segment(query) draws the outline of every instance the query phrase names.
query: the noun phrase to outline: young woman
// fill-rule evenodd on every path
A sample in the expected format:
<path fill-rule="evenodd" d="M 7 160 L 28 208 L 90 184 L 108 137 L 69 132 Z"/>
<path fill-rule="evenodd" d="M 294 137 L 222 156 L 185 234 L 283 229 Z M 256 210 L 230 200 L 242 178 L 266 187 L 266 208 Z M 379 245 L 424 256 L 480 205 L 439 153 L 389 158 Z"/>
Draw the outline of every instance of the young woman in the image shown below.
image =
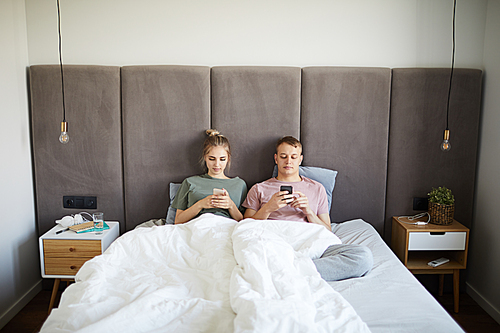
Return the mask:
<path fill-rule="evenodd" d="M 231 158 L 231 153 L 228 139 L 217 131 L 211 129 L 206 131 L 207 137 L 204 143 L 203 155 L 200 161 L 207 171 L 207 173 L 203 175 L 186 178 L 181 185 L 171 206 L 177 209 L 175 220 L 175 224 L 185 223 L 205 213 L 211 213 L 224 216 L 239 221 L 244 218 L 242 212 L 243 208 L 241 205 L 246 196 L 247 190 L 246 183 L 238 177 L 230 178 L 225 175 L 225 170 L 229 166 Z M 220 189 L 221 194 L 214 194 L 214 189 Z"/>

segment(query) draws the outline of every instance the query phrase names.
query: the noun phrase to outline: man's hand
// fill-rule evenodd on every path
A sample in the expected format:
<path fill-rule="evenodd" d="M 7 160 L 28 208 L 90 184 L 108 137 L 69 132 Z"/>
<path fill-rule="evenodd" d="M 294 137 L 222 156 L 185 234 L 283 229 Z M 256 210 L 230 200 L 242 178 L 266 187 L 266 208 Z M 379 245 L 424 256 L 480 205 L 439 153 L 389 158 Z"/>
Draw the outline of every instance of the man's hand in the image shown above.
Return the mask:
<path fill-rule="evenodd" d="M 293 192 L 299 195 L 299 196 L 295 198 L 294 199 L 290 204 L 291 207 L 301 209 L 306 215 L 313 214 L 313 213 L 309 205 L 308 199 L 306 195 L 299 191 L 298 191 Z"/>
<path fill-rule="evenodd" d="M 288 191 L 279 191 L 274 194 L 266 204 L 265 204 L 257 211 L 250 209 L 246 209 L 244 217 L 247 218 L 251 218 L 263 220 L 268 219 L 269 215 L 273 212 L 283 207 L 292 202 L 294 198 L 294 194 L 288 194 Z"/>
<path fill-rule="evenodd" d="M 329 214 L 324 214 L 316 215 L 312 210 L 309 205 L 308 199 L 306 195 L 299 191 L 293 192 L 299 194 L 299 197 L 295 198 L 290 205 L 295 208 L 301 209 L 306 215 L 309 222 L 322 225 L 326 227 L 327 229 L 331 231 L 331 227 Z"/>
<path fill-rule="evenodd" d="M 288 191 L 279 191 L 274 194 L 271 198 L 264 206 L 266 206 L 266 210 L 272 212 L 273 212 L 283 207 L 292 202 L 294 197 L 293 194 L 288 194 Z"/>

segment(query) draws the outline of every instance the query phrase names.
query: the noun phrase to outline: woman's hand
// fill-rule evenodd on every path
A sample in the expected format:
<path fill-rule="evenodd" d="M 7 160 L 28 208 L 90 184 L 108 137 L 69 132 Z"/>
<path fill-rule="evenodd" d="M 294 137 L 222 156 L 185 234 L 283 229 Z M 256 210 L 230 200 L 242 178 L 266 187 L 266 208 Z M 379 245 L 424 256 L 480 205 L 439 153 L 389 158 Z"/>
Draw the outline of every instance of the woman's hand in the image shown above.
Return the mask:
<path fill-rule="evenodd" d="M 238 221 L 242 220 L 243 216 L 234 202 L 233 202 L 228 193 L 225 189 L 223 189 L 224 193 L 223 195 L 214 195 L 210 196 L 211 198 L 211 204 L 216 208 L 227 209 L 232 218 Z"/>
<path fill-rule="evenodd" d="M 175 224 L 184 223 L 189 221 L 195 217 L 202 209 L 219 208 L 228 210 L 231 217 L 237 221 L 243 220 L 243 216 L 234 202 L 233 202 L 228 193 L 224 188 L 224 195 L 210 195 L 198 201 L 192 206 L 185 210 L 181 210 L 177 209 L 175 220 Z"/>
<path fill-rule="evenodd" d="M 199 200 L 193 205 L 185 210 L 177 209 L 174 223 L 177 224 L 185 223 L 189 221 L 195 217 L 202 209 L 206 209 L 213 208 L 212 201 L 213 195 L 211 195 Z"/>
<path fill-rule="evenodd" d="M 231 199 L 228 193 L 225 189 L 223 189 L 224 193 L 223 195 L 214 195 L 210 196 L 211 198 L 211 204 L 216 208 L 229 209 L 234 203 Z"/>
<path fill-rule="evenodd" d="M 217 196 L 211 195 L 210 195 L 206 197 L 202 199 L 195 203 L 199 208 L 199 210 L 204 209 L 214 208 L 217 207 L 213 205 L 213 199 Z"/>

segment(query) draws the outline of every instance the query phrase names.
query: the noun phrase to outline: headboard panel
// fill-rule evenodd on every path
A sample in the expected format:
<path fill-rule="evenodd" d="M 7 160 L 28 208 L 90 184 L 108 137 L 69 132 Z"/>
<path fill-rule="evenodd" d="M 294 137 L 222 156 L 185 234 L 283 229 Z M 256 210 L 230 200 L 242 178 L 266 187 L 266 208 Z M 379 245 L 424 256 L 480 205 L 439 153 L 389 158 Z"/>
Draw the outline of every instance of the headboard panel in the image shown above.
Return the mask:
<path fill-rule="evenodd" d="M 331 215 L 334 222 L 362 217 L 390 240 L 391 215 L 414 214 L 411 205 L 413 196 L 425 196 L 430 187 L 444 185 L 453 189 L 457 200 L 456 217 L 470 227 L 474 186 L 481 91 L 481 70 L 456 69 L 453 81 L 450 126 L 453 150 L 442 154 L 439 147 L 445 125 L 448 69 L 417 68 L 411 69 L 317 67 L 275 67 L 131 66 L 122 67 L 90 66 L 64 66 L 70 140 L 67 145 L 60 144 L 57 139 L 62 110 L 59 65 L 30 67 L 31 113 L 37 217 L 40 235 L 54 225 L 54 219 L 77 211 L 62 208 L 62 195 L 98 196 L 98 209 L 104 211 L 108 220 L 120 220 L 122 233 L 149 219 L 165 217 L 169 201 L 169 184 L 203 172 L 198 163 L 206 128 L 216 128 L 229 137 L 233 151 L 233 165 L 228 174 L 244 179 L 249 187 L 270 177 L 274 163 L 273 158 L 275 140 L 284 135 L 293 135 L 300 138 L 304 146 L 304 165 L 325 167 L 339 171 L 333 198 Z"/>
<path fill-rule="evenodd" d="M 217 129 L 229 138 L 233 155 L 231 168 L 229 174 L 233 176 L 237 175 L 246 181 L 249 187 L 255 183 L 269 178 L 272 174 L 274 163 L 274 145 L 281 136 L 287 135 L 300 136 L 300 67 L 243 67 L 233 66 L 231 67 L 212 67 L 212 127 Z"/>
<path fill-rule="evenodd" d="M 301 135 L 304 146 L 304 164 L 338 170 L 332 203 L 331 218 L 333 222 L 342 222 L 350 219 L 361 218 L 373 224 L 379 232 L 383 232 L 383 222 L 385 210 L 385 199 L 387 164 L 391 70 L 387 68 L 308 67 L 303 69 L 302 80 L 302 102 Z"/>
<path fill-rule="evenodd" d="M 54 221 L 65 215 L 76 213 L 75 209 L 63 209 L 63 196 L 98 196 L 97 208 L 106 212 L 107 216 L 120 221 L 124 220 L 123 180 L 122 171 L 121 114 L 120 99 L 120 68 L 105 66 L 64 66 L 64 73 L 66 112 L 70 140 L 65 146 L 58 142 L 58 136 L 63 113 L 62 103 L 60 67 L 56 65 L 40 65 L 30 67 L 32 140 L 36 201 L 36 211 L 40 236 L 54 225 Z M 79 211 L 89 211 L 83 208 Z"/>
<path fill-rule="evenodd" d="M 439 147 L 443 139 L 443 132 L 446 127 L 446 108 L 450 73 L 450 69 L 429 69 L 402 68 L 393 70 L 390 133 L 386 220 L 385 238 L 390 239 L 392 216 L 413 213 L 411 197 L 426 197 L 432 187 L 445 186 L 452 189 L 455 199 L 455 218 L 466 226 L 471 227 L 477 149 L 481 94 L 482 71 L 471 69 L 455 69 L 453 79 L 449 117 L 450 139 L 453 148 L 444 154 Z"/>
<path fill-rule="evenodd" d="M 189 176 L 201 173 L 202 169 L 198 162 L 204 137 L 204 131 L 210 127 L 210 67 L 197 66 L 130 66 L 122 68 L 123 137 L 124 147 L 126 230 L 132 229 L 138 224 L 149 219 L 165 217 L 169 201 L 169 182 L 179 182 Z"/>

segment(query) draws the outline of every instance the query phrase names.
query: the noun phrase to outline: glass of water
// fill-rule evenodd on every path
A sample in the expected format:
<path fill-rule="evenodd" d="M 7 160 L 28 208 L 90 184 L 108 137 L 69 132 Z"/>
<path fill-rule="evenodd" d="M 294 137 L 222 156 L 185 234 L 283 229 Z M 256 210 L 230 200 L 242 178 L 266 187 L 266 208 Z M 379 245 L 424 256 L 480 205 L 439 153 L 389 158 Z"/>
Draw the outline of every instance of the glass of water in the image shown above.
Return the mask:
<path fill-rule="evenodd" d="M 94 227 L 96 236 L 97 235 L 99 235 L 103 233 L 104 224 L 103 213 L 101 212 L 95 212 L 93 215 Z"/>

